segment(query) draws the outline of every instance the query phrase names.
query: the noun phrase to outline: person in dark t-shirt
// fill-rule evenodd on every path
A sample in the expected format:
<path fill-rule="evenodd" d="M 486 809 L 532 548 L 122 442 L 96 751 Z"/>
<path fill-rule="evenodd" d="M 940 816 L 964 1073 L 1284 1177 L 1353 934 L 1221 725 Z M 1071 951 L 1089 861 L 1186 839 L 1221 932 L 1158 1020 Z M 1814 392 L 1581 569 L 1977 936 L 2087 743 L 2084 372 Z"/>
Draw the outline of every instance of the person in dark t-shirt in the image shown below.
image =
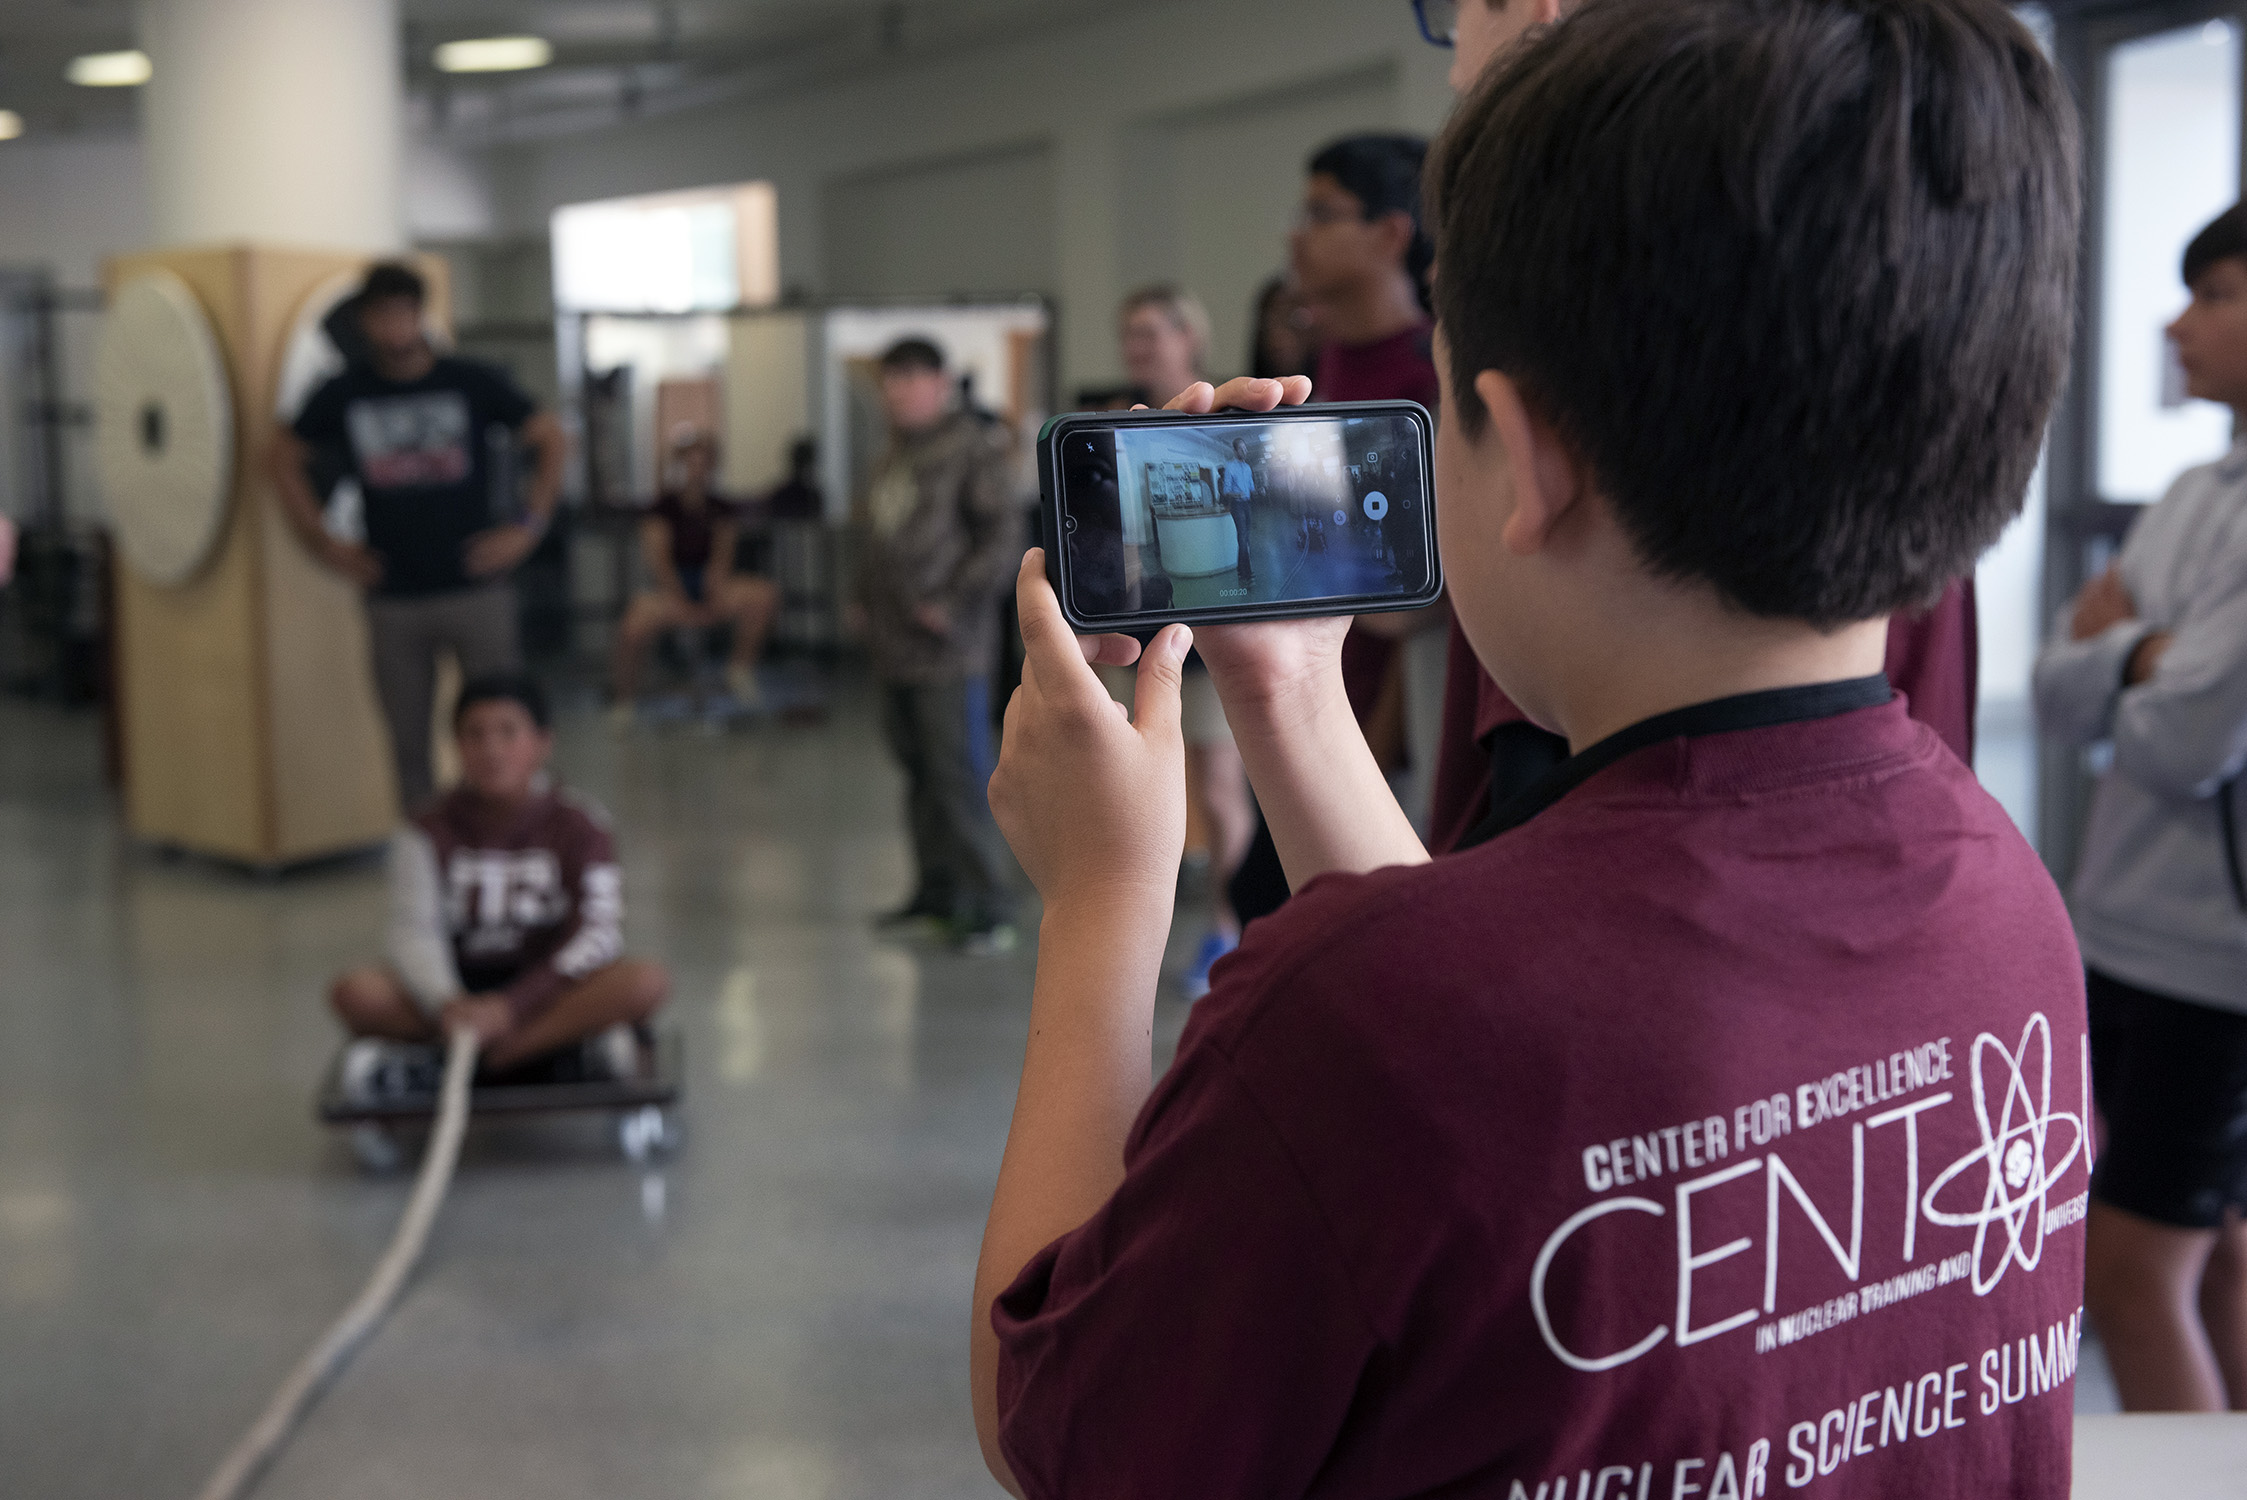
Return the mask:
<path fill-rule="evenodd" d="M 613 710 L 621 721 L 632 715 L 641 661 L 656 636 L 665 629 L 731 625 L 732 637 L 727 669 L 727 690 L 739 706 L 755 709 L 763 702 L 754 672 L 781 598 L 773 581 L 735 570 L 741 508 L 713 490 L 718 451 L 712 435 L 690 425 L 671 439 L 672 482 L 649 508 L 639 530 L 643 565 L 655 585 L 632 600 L 619 627 L 612 666 Z"/>
<path fill-rule="evenodd" d="M 1073 639 L 1034 550 L 1017 580 L 1028 662 L 990 792 L 995 814 L 1042 897 L 1039 957 L 1022 1078 L 975 1282 L 970 1385 L 987 1463 L 1017 1495 L 1389 1498 L 2067 1496 L 2092 1119 L 2082 976 L 2066 909 L 2036 855 L 1958 757 L 1899 703 L 1882 670 L 1891 618 L 1963 573 L 2018 511 L 2069 356 L 2080 210 L 2075 106 L 2032 35 L 1995 0 L 1592 0 L 1503 56 L 1450 123 L 1429 161 L 1443 409 L 1435 462 L 1446 573 L 1465 639 L 1508 698 L 1571 753 L 1433 860 L 1384 783 L 1342 691 L 1341 619 Z M 1204 652 L 1297 895 L 1219 962 L 1166 1075 L 1153 1081 L 1148 1038 L 1182 832 L 1177 681 L 1189 640 Z M 1309 396 L 1302 379 L 1192 387 L 1177 408 L 1262 410 Z M 1138 661 L 1135 713 L 1118 716 L 1088 664 Z"/>
<path fill-rule="evenodd" d="M 401 808 L 414 814 L 433 791 L 430 743 L 437 657 L 449 649 L 467 676 L 505 669 L 518 661 L 515 601 L 505 577 L 536 547 L 549 525 L 558 496 L 566 441 L 559 425 L 497 367 L 433 351 L 423 331 L 425 287 L 420 274 L 402 263 L 371 266 L 344 327 L 357 331 L 345 370 L 318 388 L 276 436 L 270 464 L 287 515 L 313 555 L 366 590 L 375 679 L 389 731 Z M 317 452 L 338 460 L 362 492 L 365 541 L 353 542 L 330 533 L 307 467 Z M 517 518 L 511 496 L 499 496 L 495 450 L 519 441 L 534 451 L 536 464 Z"/>

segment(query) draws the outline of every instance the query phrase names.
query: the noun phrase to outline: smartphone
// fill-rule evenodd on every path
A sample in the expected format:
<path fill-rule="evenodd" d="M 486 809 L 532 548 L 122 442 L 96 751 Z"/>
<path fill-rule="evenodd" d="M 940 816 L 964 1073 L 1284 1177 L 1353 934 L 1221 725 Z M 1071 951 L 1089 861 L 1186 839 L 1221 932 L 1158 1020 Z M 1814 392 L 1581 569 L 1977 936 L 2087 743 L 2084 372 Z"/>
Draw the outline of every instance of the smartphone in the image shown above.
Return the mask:
<path fill-rule="evenodd" d="M 1433 516 L 1432 418 L 1411 401 L 1380 401 L 1185 415 L 1162 411 L 1071 413 L 1052 419 L 1040 435 L 1041 504 L 1048 572 L 1069 623 L 1082 633 L 1145 633 L 1170 622 L 1219 623 L 1411 609 L 1433 604 L 1443 589 Z"/>

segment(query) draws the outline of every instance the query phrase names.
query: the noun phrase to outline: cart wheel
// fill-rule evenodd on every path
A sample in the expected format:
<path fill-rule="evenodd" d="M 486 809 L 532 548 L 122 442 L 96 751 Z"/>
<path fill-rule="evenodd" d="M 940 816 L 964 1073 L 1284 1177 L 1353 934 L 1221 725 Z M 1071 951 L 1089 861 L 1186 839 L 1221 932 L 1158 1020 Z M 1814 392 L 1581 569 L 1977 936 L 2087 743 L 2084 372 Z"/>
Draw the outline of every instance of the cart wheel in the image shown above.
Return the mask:
<path fill-rule="evenodd" d="M 403 1162 L 404 1153 L 391 1129 L 379 1123 L 363 1122 L 351 1127 L 349 1134 L 350 1147 L 361 1169 L 371 1174 L 386 1175 L 397 1170 Z"/>
<path fill-rule="evenodd" d="M 649 1105 L 623 1114 L 618 1121 L 618 1138 L 620 1149 L 626 1158 L 636 1164 L 643 1163 L 656 1154 L 670 1152 L 678 1141 L 676 1127 L 660 1106 Z"/>

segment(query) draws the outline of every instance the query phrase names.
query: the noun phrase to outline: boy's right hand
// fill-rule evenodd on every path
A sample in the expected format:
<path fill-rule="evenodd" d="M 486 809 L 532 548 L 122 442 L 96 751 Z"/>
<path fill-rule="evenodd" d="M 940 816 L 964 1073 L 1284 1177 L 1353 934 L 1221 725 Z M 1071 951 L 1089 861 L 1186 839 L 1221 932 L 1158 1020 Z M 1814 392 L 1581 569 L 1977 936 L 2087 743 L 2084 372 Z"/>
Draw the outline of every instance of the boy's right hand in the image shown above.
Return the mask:
<path fill-rule="evenodd" d="M 1192 633 L 1180 625 L 1166 626 L 1144 652 L 1127 636 L 1074 637 L 1044 572 L 1043 549 L 1031 548 L 1016 580 L 1018 607 L 1026 651 L 1022 682 L 1007 707 L 998 767 L 988 786 L 989 804 L 999 826 L 1045 903 L 1047 916 L 1096 914 L 1100 922 L 1154 915 L 1158 928 L 1167 928 L 1185 834 L 1184 746 L 1180 727 L 1180 680 Z M 1137 662 L 1134 711 L 1128 716 L 1110 697 L 1091 664 L 1127 665 Z"/>
<path fill-rule="evenodd" d="M 329 568 L 365 588 L 372 588 L 379 584 L 383 575 L 383 566 L 380 556 L 365 546 L 329 536 L 321 546 L 321 559 Z"/>

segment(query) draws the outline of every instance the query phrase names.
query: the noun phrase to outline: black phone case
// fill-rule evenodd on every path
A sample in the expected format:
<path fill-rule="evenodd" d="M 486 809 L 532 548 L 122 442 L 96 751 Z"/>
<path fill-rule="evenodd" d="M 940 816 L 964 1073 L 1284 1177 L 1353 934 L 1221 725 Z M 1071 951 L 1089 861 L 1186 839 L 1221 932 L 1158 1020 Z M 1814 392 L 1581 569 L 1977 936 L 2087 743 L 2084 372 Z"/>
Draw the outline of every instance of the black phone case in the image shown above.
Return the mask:
<path fill-rule="evenodd" d="M 1280 407 L 1261 414 L 1228 407 L 1202 416 L 1160 410 L 1069 413 L 1050 418 L 1039 434 L 1040 530 L 1048 580 L 1055 589 L 1065 618 L 1080 634 L 1115 633 L 1146 637 L 1167 623 L 1220 624 L 1411 610 L 1431 606 L 1442 596 L 1444 583 L 1435 525 L 1435 490 L 1432 466 L 1435 424 L 1425 408 L 1407 399 Z M 1087 617 L 1078 610 L 1064 563 L 1064 517 L 1061 509 L 1059 445 L 1069 434 L 1082 428 L 1163 423 L 1201 425 L 1236 423 L 1245 418 L 1268 421 L 1331 421 L 1359 414 L 1406 415 L 1419 427 L 1421 476 L 1429 576 L 1425 589 L 1413 594 L 1141 612 L 1125 616 Z"/>

